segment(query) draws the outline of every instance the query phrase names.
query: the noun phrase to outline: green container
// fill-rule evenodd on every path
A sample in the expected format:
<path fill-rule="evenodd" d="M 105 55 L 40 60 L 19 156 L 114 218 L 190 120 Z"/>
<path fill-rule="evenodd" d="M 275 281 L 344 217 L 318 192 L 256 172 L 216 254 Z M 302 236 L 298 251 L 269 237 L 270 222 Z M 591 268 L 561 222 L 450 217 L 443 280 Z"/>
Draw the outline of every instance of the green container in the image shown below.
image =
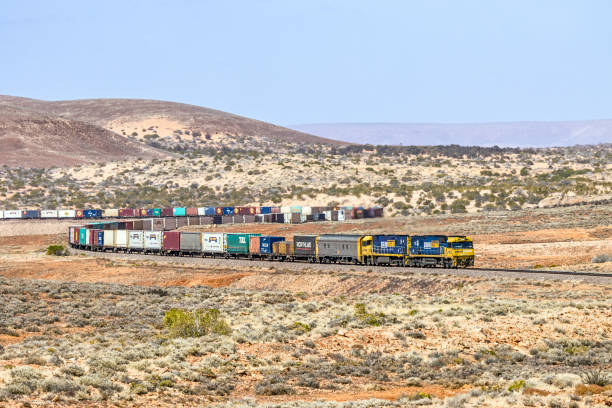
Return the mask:
<path fill-rule="evenodd" d="M 154 208 L 153 211 L 153 216 L 157 217 L 161 217 L 161 208 Z"/>
<path fill-rule="evenodd" d="M 186 216 L 186 208 L 184 207 L 174 207 L 173 210 L 173 216 Z M 161 215 L 161 212 L 160 213 Z"/>
<path fill-rule="evenodd" d="M 79 245 L 85 245 L 89 244 L 87 242 L 86 229 L 84 228 L 80 228 L 79 231 Z"/>
<path fill-rule="evenodd" d="M 261 236 L 261 234 L 249 233 L 226 233 L 226 252 L 230 254 L 249 254 L 249 242 L 251 236 Z"/>

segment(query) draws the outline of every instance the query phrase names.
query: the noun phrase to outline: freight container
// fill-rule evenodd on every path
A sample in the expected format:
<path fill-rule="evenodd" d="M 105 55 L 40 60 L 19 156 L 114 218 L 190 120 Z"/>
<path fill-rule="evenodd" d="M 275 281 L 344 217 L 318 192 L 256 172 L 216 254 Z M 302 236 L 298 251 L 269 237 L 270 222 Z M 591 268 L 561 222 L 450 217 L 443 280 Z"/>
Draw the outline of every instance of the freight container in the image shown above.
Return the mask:
<path fill-rule="evenodd" d="M 325 220 L 327 221 L 331 221 L 332 219 L 332 212 L 331 210 L 328 210 L 324 211 Z"/>
<path fill-rule="evenodd" d="M 144 231 L 140 230 L 131 230 L 128 234 L 128 252 L 141 252 L 144 248 Z"/>
<path fill-rule="evenodd" d="M 246 207 L 234 207 L 234 215 L 244 215 L 245 210 L 246 212 Z"/>
<path fill-rule="evenodd" d="M 300 215 L 300 223 L 304 223 L 308 221 L 308 217 L 313 217 L 310 215 Z"/>
<path fill-rule="evenodd" d="M 138 215 L 141 217 L 146 217 L 147 215 L 147 210 L 146 208 L 142 208 L 138 210 Z"/>
<path fill-rule="evenodd" d="M 285 241 L 285 237 L 275 236 L 262 236 L 259 240 L 259 255 L 272 255 L 273 244 L 281 241 Z"/>
<path fill-rule="evenodd" d="M 207 207 L 206 206 L 204 215 L 207 216 L 214 216 L 216 213 L 216 208 L 214 207 Z"/>
<path fill-rule="evenodd" d="M 299 224 L 301 221 L 301 214 L 296 212 L 290 214 L 290 223 L 293 224 Z"/>
<path fill-rule="evenodd" d="M 222 224 L 233 224 L 234 222 L 234 217 L 230 215 L 225 215 L 223 216 L 222 217 Z"/>
<path fill-rule="evenodd" d="M 197 210 L 197 215 L 200 216 L 205 216 L 206 214 L 206 208 L 204 207 L 198 207 Z"/>
<path fill-rule="evenodd" d="M 149 208 L 148 207 L 146 216 L 149 217 L 161 217 L 162 213 L 161 215 L 162 209 L 160 208 Z"/>
<path fill-rule="evenodd" d="M 173 208 L 162 208 L 161 211 L 161 216 L 164 217 L 172 217 L 173 215 Z"/>
<path fill-rule="evenodd" d="M 214 216 L 213 217 L 213 224 L 218 225 L 223 223 L 223 216 L 221 215 L 216 215 Z"/>
<path fill-rule="evenodd" d="M 86 246 L 88 242 L 87 237 L 88 239 L 88 230 L 85 228 L 80 228 L 79 231 L 79 246 Z"/>
<path fill-rule="evenodd" d="M 251 258 L 255 257 L 259 257 L 260 253 L 260 241 L 262 237 L 258 236 L 253 236 L 249 237 L 249 254 Z"/>
<path fill-rule="evenodd" d="M 124 221 L 120 221 L 122 222 L 117 222 L 117 227 L 116 229 L 124 230 L 128 228 L 126 228 L 126 222 Z"/>
<path fill-rule="evenodd" d="M 2 210 L 0 210 L 0 219 L 4 219 L 4 211 Z"/>
<path fill-rule="evenodd" d="M 163 252 L 167 254 L 178 254 L 180 251 L 180 232 L 176 231 L 167 231 L 163 233 L 163 237 L 162 244 Z"/>
<path fill-rule="evenodd" d="M 301 214 L 302 210 L 302 206 L 291 206 L 290 208 L 290 212 L 292 213 L 296 213 Z"/>
<path fill-rule="evenodd" d="M 244 222 L 244 215 L 234 215 L 233 218 L 233 223 L 236 224 L 243 224 Z"/>
<path fill-rule="evenodd" d="M 345 221 L 345 210 L 343 209 L 339 209 L 337 213 L 337 221 Z"/>
<path fill-rule="evenodd" d="M 302 209 L 301 214 L 304 215 L 311 215 L 312 213 L 312 207 L 308 206 L 303 206 Z"/>
<path fill-rule="evenodd" d="M 89 246 L 93 248 L 93 247 L 97 241 L 97 230 L 95 229 L 91 229 L 87 228 L 89 229 L 89 233 L 87 237 L 87 241 Z"/>
<path fill-rule="evenodd" d="M 73 245 L 75 244 L 75 238 L 74 240 L 75 235 L 75 231 L 76 227 L 69 227 L 68 232 L 68 242 Z M 77 231 L 76 236 L 78 236 L 78 232 Z"/>
<path fill-rule="evenodd" d="M 274 206 L 270 207 L 271 214 L 272 213 L 281 213 L 281 208 L 277 206 Z"/>
<path fill-rule="evenodd" d="M 325 262 L 359 262 L 361 254 L 360 253 L 361 240 L 362 236 L 358 235 L 337 235 L 325 234 L 319 236 L 317 240 L 317 252 L 319 259 Z"/>
<path fill-rule="evenodd" d="M 113 222 L 109 224 L 112 227 L 109 229 L 114 230 L 120 229 L 119 226 L 119 222 Z"/>
<path fill-rule="evenodd" d="M 237 233 L 228 233 L 225 235 L 226 247 L 226 251 L 228 255 L 244 255 L 249 253 L 249 238 L 252 236 L 261 236 L 261 234 Z"/>
<path fill-rule="evenodd" d="M 119 209 L 104 209 L 102 215 L 107 218 L 115 218 L 119 216 Z"/>
<path fill-rule="evenodd" d="M 256 215 L 245 215 L 244 218 L 244 223 L 254 223 Z"/>
<path fill-rule="evenodd" d="M 313 262 L 316 260 L 316 251 L 317 235 L 297 235 L 293 237 L 294 247 L 294 255 L 296 259 L 304 259 Z"/>
<path fill-rule="evenodd" d="M 265 207 L 260 207 L 260 214 L 270 214 L 271 212 L 271 207 L 267 206 L 263 206 Z"/>
<path fill-rule="evenodd" d="M 132 222 L 133 224 L 133 230 L 144 230 L 144 221 L 142 220 L 136 220 Z"/>
<path fill-rule="evenodd" d="M 102 250 L 104 246 L 104 241 L 105 231 L 103 230 L 95 230 L 96 239 L 95 240 L 95 244 L 94 244 L 97 248 L 98 250 Z"/>
<path fill-rule="evenodd" d="M 253 206 L 249 206 L 251 207 L 247 207 L 247 214 L 244 215 L 254 215 L 258 213 L 258 208 Z"/>
<path fill-rule="evenodd" d="M 40 218 L 40 210 L 24 210 L 22 214 L 22 218 L 27 219 L 36 219 Z"/>
<path fill-rule="evenodd" d="M 188 225 L 190 226 L 195 225 L 199 226 L 200 224 L 200 218 L 197 216 L 189 216 L 188 219 Z"/>
<path fill-rule="evenodd" d="M 121 208 L 123 209 L 119 209 L 119 216 L 123 218 L 125 218 L 134 217 L 136 214 L 136 210 L 132 208 Z"/>
<path fill-rule="evenodd" d="M 149 231 L 153 230 L 153 220 L 151 219 L 145 219 L 147 220 L 142 220 L 142 230 Z"/>
<path fill-rule="evenodd" d="M 222 210 L 223 215 L 233 215 L 234 213 L 234 207 L 223 207 Z"/>
<path fill-rule="evenodd" d="M 290 213 L 291 211 L 291 206 L 281 206 L 280 209 L 280 213 L 287 214 L 285 213 Z"/>
<path fill-rule="evenodd" d="M 115 236 L 116 230 L 104 230 L 104 247 L 107 248 L 114 248 L 115 244 Z"/>
<path fill-rule="evenodd" d="M 83 218 L 83 216 L 84 218 L 83 211 L 82 209 L 79 209 L 75 210 L 75 218 Z"/>
<path fill-rule="evenodd" d="M 164 230 L 164 219 L 160 218 L 158 219 L 153 219 L 152 222 L 153 226 L 152 224 L 151 230 L 156 231 L 160 231 Z"/>
<path fill-rule="evenodd" d="M 215 207 L 215 214 L 218 215 L 223 215 L 224 211 L 223 213 L 223 207 Z"/>
<path fill-rule="evenodd" d="M 178 228 L 189 225 L 188 224 L 188 218 L 184 217 L 176 217 L 176 223 L 177 227 L 175 228 Z"/>
<path fill-rule="evenodd" d="M 128 230 L 134 230 L 134 222 L 132 221 L 126 221 L 125 224 L 125 229 Z"/>
<path fill-rule="evenodd" d="M 42 210 L 41 213 L 41 218 L 58 218 L 58 211 L 56 210 Z"/>
<path fill-rule="evenodd" d="M 165 217 L 167 218 L 163 218 L 164 224 L 164 230 L 173 230 L 177 228 L 176 218 L 172 217 Z"/>
<path fill-rule="evenodd" d="M 208 255 L 215 256 L 219 254 L 223 254 L 225 250 L 224 245 L 225 240 L 224 233 L 201 233 L 202 245 L 202 250 L 203 254 Z"/>
<path fill-rule="evenodd" d="M 273 256 L 275 258 L 283 261 L 287 259 L 292 259 L 294 255 L 294 243 L 291 241 L 277 241 L 279 242 L 274 242 L 272 246 Z"/>
<path fill-rule="evenodd" d="M 185 215 L 188 216 L 196 216 L 198 215 L 198 211 L 197 207 L 189 207 L 185 209 Z"/>
<path fill-rule="evenodd" d="M 338 221 L 338 210 L 332 210 L 331 213 L 331 221 Z"/>
<path fill-rule="evenodd" d="M 125 251 L 127 250 L 128 238 L 129 231 L 124 229 L 120 229 L 122 230 L 116 230 L 115 232 L 114 241 L 114 245 L 116 249 Z"/>
<path fill-rule="evenodd" d="M 173 214 L 171 214 L 175 217 L 181 217 L 186 216 L 186 208 L 184 207 L 173 207 Z"/>
<path fill-rule="evenodd" d="M 203 217 L 199 217 L 200 226 L 201 225 L 209 225 L 213 223 L 213 217 L 209 216 L 201 216 Z"/>
<path fill-rule="evenodd" d="M 144 231 L 144 252 L 159 252 L 162 247 L 162 236 L 163 232 L 159 231 Z"/>

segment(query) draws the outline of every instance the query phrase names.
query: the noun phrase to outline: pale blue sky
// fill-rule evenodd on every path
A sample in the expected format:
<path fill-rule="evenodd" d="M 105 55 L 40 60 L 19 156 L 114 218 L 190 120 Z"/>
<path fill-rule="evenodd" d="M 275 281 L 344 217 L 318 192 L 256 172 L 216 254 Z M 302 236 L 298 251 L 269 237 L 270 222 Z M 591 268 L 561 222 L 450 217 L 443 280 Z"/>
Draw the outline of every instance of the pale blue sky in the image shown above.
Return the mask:
<path fill-rule="evenodd" d="M 0 5 L 0 93 L 46 99 L 69 99 L 107 97 L 163 99 L 206 106 L 280 124 L 327 122 L 473 122 L 612 118 L 612 1 L 607 0 L 409 1 L 289 1 L 53 1 L 3 0 Z"/>

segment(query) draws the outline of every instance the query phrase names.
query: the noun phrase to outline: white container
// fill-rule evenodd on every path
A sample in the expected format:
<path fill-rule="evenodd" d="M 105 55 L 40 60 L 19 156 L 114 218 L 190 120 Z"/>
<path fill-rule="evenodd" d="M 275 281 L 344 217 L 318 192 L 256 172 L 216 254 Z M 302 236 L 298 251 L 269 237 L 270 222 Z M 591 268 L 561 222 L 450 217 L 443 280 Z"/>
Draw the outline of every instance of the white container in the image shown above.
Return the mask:
<path fill-rule="evenodd" d="M 338 210 L 338 221 L 345 221 L 345 210 Z"/>
<path fill-rule="evenodd" d="M 21 219 L 22 217 L 22 211 L 20 210 L 5 210 L 4 213 L 4 218 L 7 219 Z"/>
<path fill-rule="evenodd" d="M 289 206 L 281 206 L 280 208 L 280 212 L 284 214 L 289 213 L 291 213 L 291 207 Z"/>
<path fill-rule="evenodd" d="M 128 248 L 133 249 L 142 249 L 144 245 L 144 231 L 138 230 L 130 230 L 128 234 Z"/>
<path fill-rule="evenodd" d="M 85 237 L 86 235 L 85 244 L 87 246 L 89 246 L 91 241 L 91 230 L 88 228 L 87 227 Z"/>
<path fill-rule="evenodd" d="M 303 223 L 307 222 L 307 216 L 305 215 L 301 215 L 300 218 L 300 222 Z"/>
<path fill-rule="evenodd" d="M 127 248 L 128 238 L 128 230 L 116 230 L 115 233 L 115 247 L 120 248 Z"/>
<path fill-rule="evenodd" d="M 58 218 L 76 218 L 76 211 L 74 210 L 58 210 Z"/>
<path fill-rule="evenodd" d="M 198 216 L 205 216 L 205 207 L 199 207 L 197 208 L 198 212 Z"/>
<path fill-rule="evenodd" d="M 104 247 L 114 247 L 115 245 L 115 231 L 113 230 L 104 230 Z"/>
<path fill-rule="evenodd" d="M 312 207 L 308 206 L 303 206 L 302 209 L 301 214 L 304 215 L 312 215 Z"/>
<path fill-rule="evenodd" d="M 104 209 L 102 215 L 104 217 L 118 217 L 119 215 L 119 209 Z"/>
<path fill-rule="evenodd" d="M 290 212 L 286 213 L 284 213 L 284 223 L 286 224 L 290 224 L 291 222 L 292 213 Z"/>
<path fill-rule="evenodd" d="M 202 251 L 206 253 L 223 253 L 225 244 L 225 233 L 202 233 Z"/>
<path fill-rule="evenodd" d="M 325 216 L 325 220 L 327 221 L 331 221 L 332 219 L 331 215 L 331 211 L 324 211 Z"/>
<path fill-rule="evenodd" d="M 160 231 L 144 231 L 144 249 L 150 250 L 154 249 L 156 250 L 160 250 L 162 246 L 162 237 L 163 233 Z"/>
<path fill-rule="evenodd" d="M 4 211 L 2 210 L 0 210 L 0 219 L 3 219 L 4 217 Z"/>
<path fill-rule="evenodd" d="M 58 211 L 56 210 L 41 210 L 41 218 L 58 218 Z"/>

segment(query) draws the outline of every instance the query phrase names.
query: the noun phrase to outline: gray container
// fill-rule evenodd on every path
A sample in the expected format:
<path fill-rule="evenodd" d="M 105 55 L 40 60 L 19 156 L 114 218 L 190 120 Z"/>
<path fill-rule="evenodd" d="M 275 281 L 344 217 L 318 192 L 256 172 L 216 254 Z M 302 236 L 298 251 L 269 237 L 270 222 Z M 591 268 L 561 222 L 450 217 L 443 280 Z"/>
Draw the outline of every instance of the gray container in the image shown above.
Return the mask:
<path fill-rule="evenodd" d="M 354 260 L 358 260 L 358 249 L 361 236 L 359 235 L 335 235 L 327 234 L 325 235 L 320 235 L 317 242 L 318 254 L 319 258 Z"/>
<path fill-rule="evenodd" d="M 184 253 L 197 253 L 201 252 L 201 233 L 197 232 L 180 232 L 180 251 Z"/>
<path fill-rule="evenodd" d="M 234 215 L 234 223 L 236 224 L 240 224 L 244 223 L 244 216 L 242 215 Z"/>
<path fill-rule="evenodd" d="M 244 223 L 255 223 L 256 221 L 256 216 L 254 215 L 244 215 Z"/>
<path fill-rule="evenodd" d="M 207 216 L 201 216 L 199 220 L 201 226 L 202 225 L 211 225 L 213 222 L 213 217 Z"/>
<path fill-rule="evenodd" d="M 234 217 L 230 215 L 226 215 L 222 217 L 222 224 L 233 224 L 234 222 Z"/>

